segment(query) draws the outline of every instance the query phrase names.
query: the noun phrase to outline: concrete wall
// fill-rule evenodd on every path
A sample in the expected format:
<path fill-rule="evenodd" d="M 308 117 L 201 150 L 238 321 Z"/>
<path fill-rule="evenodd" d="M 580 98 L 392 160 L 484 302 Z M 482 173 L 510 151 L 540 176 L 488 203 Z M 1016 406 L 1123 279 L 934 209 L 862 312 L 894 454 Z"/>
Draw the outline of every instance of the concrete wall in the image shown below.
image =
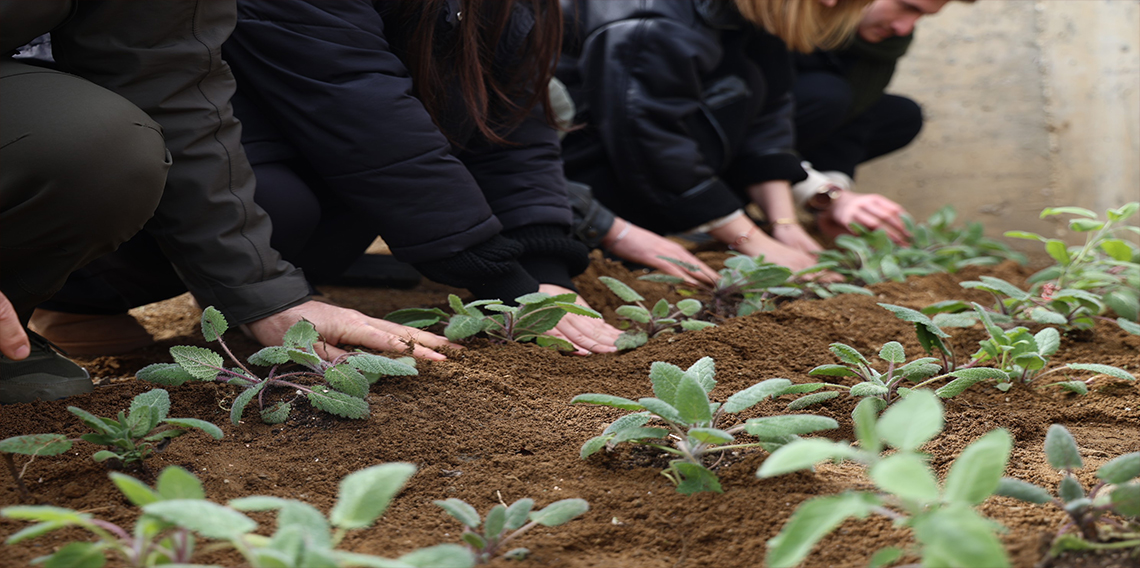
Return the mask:
<path fill-rule="evenodd" d="M 952 1 L 939 14 L 919 20 L 916 39 L 888 91 L 909 96 L 922 103 L 928 122 L 917 140 L 908 148 L 864 165 L 857 173 L 857 184 L 862 191 L 877 191 L 899 201 L 921 219 L 950 202 L 963 218 L 982 221 L 991 237 L 1015 228 L 1065 238 L 1065 224 L 1037 218 L 1043 207 L 1075 204 L 1098 211 L 1140 199 L 1140 0 L 980 0 L 973 4 Z M 1033 253 L 1041 249 L 1038 244 L 1013 240 L 1014 246 Z"/>

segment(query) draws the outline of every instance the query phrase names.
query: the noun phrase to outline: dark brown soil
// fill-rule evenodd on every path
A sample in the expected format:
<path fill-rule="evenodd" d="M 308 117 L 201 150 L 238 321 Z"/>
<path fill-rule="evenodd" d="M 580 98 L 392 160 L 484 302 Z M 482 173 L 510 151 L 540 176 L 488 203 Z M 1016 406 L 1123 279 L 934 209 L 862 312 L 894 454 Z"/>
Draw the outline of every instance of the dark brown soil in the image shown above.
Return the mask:
<path fill-rule="evenodd" d="M 370 395 L 373 413 L 368 420 L 343 420 L 300 407 L 285 424 L 270 426 L 252 420 L 234 427 L 227 419 L 234 388 L 198 383 L 171 388 L 172 416 L 205 418 L 221 426 L 227 437 L 217 443 L 196 432 L 178 439 L 148 462 L 152 471 L 178 464 L 197 473 L 216 502 L 254 493 L 301 499 L 327 511 L 335 501 L 338 480 L 353 471 L 382 462 L 407 461 L 420 468 L 377 527 L 351 534 L 342 546 L 351 550 L 394 557 L 419 547 L 458 540 L 460 526 L 431 502 L 456 496 L 485 511 L 497 502 L 529 497 L 541 504 L 578 496 L 590 502 L 591 512 L 566 526 L 533 531 L 518 543 L 533 551 L 525 566 L 726 567 L 762 565 L 765 541 L 776 534 L 800 501 L 869 484 L 851 465 L 821 465 L 817 471 L 761 480 L 753 475 L 766 456 L 758 449 L 733 456 L 718 467 L 726 493 L 680 496 L 659 472 L 664 461 L 655 453 L 630 448 L 579 460 L 578 447 L 622 413 L 613 409 L 569 405 L 573 395 L 594 392 L 638 398 L 651 393 L 647 372 L 652 361 L 666 361 L 686 367 L 705 355 L 715 359 L 719 384 L 713 395 L 718 399 L 773 376 L 808 383 L 810 368 L 834 361 L 826 346 L 839 340 L 868 353 L 890 340 L 901 341 L 912 357 L 921 352 L 911 327 L 875 305 L 880 301 L 917 308 L 948 298 L 988 300 L 956 285 L 982 272 L 973 270 L 874 286 L 876 297 L 844 296 L 829 300 L 792 302 L 773 312 L 732 320 L 717 328 L 657 339 L 640 349 L 615 355 L 573 357 L 530 346 L 476 342 L 444 363 L 419 363 L 420 376 L 380 381 Z M 1086 461 L 1085 482 L 1099 465 L 1120 454 L 1140 450 L 1140 387 L 1102 377 L 1086 397 L 1019 385 L 1006 394 L 982 385 L 946 402 L 947 428 L 928 448 L 941 474 L 965 446 L 992 428 L 1007 428 L 1017 442 L 1006 474 L 1053 487 L 1060 477 L 1044 462 L 1041 447 L 1048 425 L 1059 422 L 1073 431 Z M 127 407 L 133 396 L 154 386 L 134 381 L 132 373 L 149 363 L 170 361 L 166 348 L 178 344 L 203 344 L 191 302 L 183 297 L 135 311 L 162 344 L 123 356 L 81 360 L 100 380 L 94 393 L 69 400 L 0 407 L 0 437 L 49 432 L 79 435 L 84 429 L 65 407 L 71 404 L 108 417 Z M 81 442 L 66 456 L 37 458 L 27 469 L 25 479 L 37 498 L 129 525 L 136 513 L 108 480 L 106 469 L 89 459 L 94 447 Z M 1042 559 L 1042 542 L 1063 520 L 1056 509 L 994 498 L 981 511 L 1010 529 L 1002 537 L 1016 566 L 1032 566 Z M 810 555 L 807 566 L 862 567 L 881 546 L 908 546 L 909 535 L 882 518 L 844 524 Z M 1105 324 L 1079 337 L 1066 337 L 1053 362 L 1093 362 L 1140 369 L 1140 339 Z M 330 300 L 378 316 L 400 307 L 443 304 L 448 288 L 428 284 L 409 291 L 325 288 Z M 636 282 L 625 268 L 599 259 L 578 282 L 585 298 L 612 319 L 617 302 L 594 279 L 606 273 L 631 283 L 652 302 L 665 291 L 660 285 Z M 22 566 L 84 533 L 63 531 L 1 550 L 0 565 Z M 811 412 L 836 418 L 843 427 L 829 437 L 851 439 L 852 399 L 839 397 Z M 963 358 L 973 351 L 984 332 L 978 328 L 956 331 L 953 344 Z M 782 413 L 788 400 L 768 401 L 746 412 L 744 418 Z M 1008 263 L 988 272 L 1017 282 L 1030 272 Z M 0 482 L 0 506 L 21 502 L 13 484 Z M 235 331 L 229 343 L 243 357 L 256 347 Z M 1123 554 L 1103 565 L 1136 566 L 1135 554 Z M 25 524 L 2 519 L 0 534 L 7 536 Z M 222 555 L 205 559 L 223 565 L 239 564 L 239 557 Z"/>

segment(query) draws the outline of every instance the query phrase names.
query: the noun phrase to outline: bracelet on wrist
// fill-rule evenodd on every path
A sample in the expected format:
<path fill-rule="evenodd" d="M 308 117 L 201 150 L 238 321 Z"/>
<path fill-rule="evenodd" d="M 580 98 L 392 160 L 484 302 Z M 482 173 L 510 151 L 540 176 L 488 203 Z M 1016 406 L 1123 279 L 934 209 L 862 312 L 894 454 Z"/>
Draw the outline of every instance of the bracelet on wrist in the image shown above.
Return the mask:
<path fill-rule="evenodd" d="M 605 249 L 610 249 L 617 244 L 627 236 L 631 230 L 633 225 L 632 223 L 623 219 L 626 224 L 623 228 L 615 237 L 611 242 L 605 245 Z"/>
<path fill-rule="evenodd" d="M 749 229 L 735 238 L 728 246 L 732 250 L 739 250 L 739 247 L 750 241 L 752 235 L 758 228 L 753 224 Z"/>

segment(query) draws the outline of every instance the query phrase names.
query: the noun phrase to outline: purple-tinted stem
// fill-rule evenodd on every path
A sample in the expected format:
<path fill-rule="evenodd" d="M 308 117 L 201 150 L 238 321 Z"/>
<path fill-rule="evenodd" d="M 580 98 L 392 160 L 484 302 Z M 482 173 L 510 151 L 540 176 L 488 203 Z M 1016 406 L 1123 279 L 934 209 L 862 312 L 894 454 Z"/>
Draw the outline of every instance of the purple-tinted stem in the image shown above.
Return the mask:
<path fill-rule="evenodd" d="M 217 341 L 221 347 L 233 362 L 237 364 L 248 376 L 257 376 L 249 370 L 238 358 L 236 358 L 219 334 Z"/>

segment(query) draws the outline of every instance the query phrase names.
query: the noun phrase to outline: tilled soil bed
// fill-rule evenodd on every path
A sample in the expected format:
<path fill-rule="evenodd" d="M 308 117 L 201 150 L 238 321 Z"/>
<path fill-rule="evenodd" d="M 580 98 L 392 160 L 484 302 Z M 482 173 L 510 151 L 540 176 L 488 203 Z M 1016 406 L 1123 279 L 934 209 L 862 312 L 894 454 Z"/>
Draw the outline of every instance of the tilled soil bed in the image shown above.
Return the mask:
<path fill-rule="evenodd" d="M 457 496 L 484 512 L 496 503 L 531 496 L 539 506 L 572 496 L 589 500 L 591 511 L 566 526 L 533 531 L 517 543 L 533 552 L 520 566 L 725 567 L 762 565 L 765 541 L 777 533 L 799 503 L 814 496 L 871 486 L 855 466 L 824 464 L 815 471 L 762 480 L 754 474 L 767 455 L 759 448 L 730 456 L 716 466 L 726 493 L 683 496 L 659 472 L 667 462 L 658 452 L 626 447 L 580 460 L 580 445 L 623 413 L 613 409 L 568 404 L 577 393 L 606 393 L 635 399 L 652 395 L 647 372 L 652 361 L 665 361 L 686 367 L 705 355 L 715 359 L 718 385 L 712 394 L 716 401 L 766 378 L 783 377 L 796 382 L 815 382 L 808 370 L 835 361 L 827 349 L 831 342 L 843 342 L 869 354 L 888 341 L 901 341 L 912 359 L 921 352 L 912 328 L 875 304 L 883 302 L 918 308 L 949 298 L 989 302 L 989 296 L 960 288 L 956 283 L 988 272 L 1022 285 L 1029 270 L 1008 263 L 984 272 L 978 269 L 873 286 L 876 297 L 848 295 L 826 300 L 788 302 L 775 311 L 729 321 L 716 328 L 656 339 L 638 350 L 613 355 L 567 356 L 533 346 L 476 341 L 444 362 L 420 362 L 419 376 L 381 380 L 371 391 L 372 416 L 365 420 L 338 419 L 300 404 L 286 423 L 270 426 L 253 419 L 231 426 L 228 411 L 235 388 L 199 382 L 171 388 L 171 416 L 201 418 L 218 424 L 227 435 L 218 443 L 197 432 L 186 435 L 148 461 L 148 471 L 127 470 L 149 481 L 165 465 L 180 465 L 196 473 L 215 502 L 257 493 L 304 500 L 327 512 L 335 502 L 338 481 L 350 472 L 383 462 L 406 461 L 420 468 L 375 528 L 351 533 L 341 548 L 394 557 L 419 547 L 457 541 L 461 526 L 431 502 Z M 1117 455 L 1140 450 L 1140 385 L 1101 377 L 1086 396 L 1020 385 L 1005 393 L 981 384 L 946 402 L 946 430 L 926 447 L 940 475 L 965 446 L 993 428 L 1006 428 L 1016 440 L 1007 475 L 1055 488 L 1060 476 L 1045 463 L 1041 448 L 1048 425 L 1060 422 L 1075 435 L 1087 465 L 1080 478 L 1090 486 L 1096 467 Z M 113 416 L 138 394 L 156 386 L 134 380 L 133 373 L 149 363 L 170 361 L 168 347 L 183 344 L 204 345 L 188 296 L 136 310 L 136 315 L 160 340 L 160 345 L 123 356 L 80 360 L 100 381 L 93 393 L 65 401 L 0 406 L 0 437 L 51 432 L 77 436 L 86 430 L 65 408 L 71 404 L 102 416 Z M 136 513 L 110 482 L 105 467 L 90 460 L 95 447 L 82 442 L 64 456 L 38 458 L 26 468 L 25 479 L 37 499 L 130 525 Z M 1033 566 L 1043 558 L 1043 545 L 1063 520 L 1058 510 L 994 497 L 980 510 L 1009 529 L 1002 536 L 1015 566 Z M 807 560 L 809 566 L 862 567 L 881 546 L 907 546 L 909 535 L 882 518 L 847 522 L 822 542 Z M 1052 363 L 1102 363 L 1137 371 L 1140 366 L 1140 340 L 1109 324 L 1092 331 L 1066 335 Z M 333 301 L 378 317 L 400 307 L 443 305 L 448 288 L 427 284 L 410 291 L 327 288 L 322 291 Z M 598 259 L 579 281 L 584 298 L 611 318 L 618 303 L 596 281 L 597 275 L 619 276 L 653 301 L 665 291 L 612 263 Z M 0 566 L 20 566 L 86 534 L 72 529 L 0 549 Z M 834 439 L 853 439 L 850 417 L 855 401 L 843 396 L 804 411 L 837 419 L 841 429 L 822 433 Z M 951 330 L 960 359 L 975 351 L 983 329 Z M 741 419 L 785 413 L 789 396 L 746 410 Z M 1135 555 L 1120 553 L 1070 565 L 1137 566 Z M 20 503 L 20 494 L 3 472 L 0 506 Z M 227 339 L 241 357 L 257 347 L 235 331 Z M 223 553 L 199 560 L 230 566 L 241 563 L 239 556 Z M 0 519 L 0 535 L 7 536 L 25 524 Z"/>

